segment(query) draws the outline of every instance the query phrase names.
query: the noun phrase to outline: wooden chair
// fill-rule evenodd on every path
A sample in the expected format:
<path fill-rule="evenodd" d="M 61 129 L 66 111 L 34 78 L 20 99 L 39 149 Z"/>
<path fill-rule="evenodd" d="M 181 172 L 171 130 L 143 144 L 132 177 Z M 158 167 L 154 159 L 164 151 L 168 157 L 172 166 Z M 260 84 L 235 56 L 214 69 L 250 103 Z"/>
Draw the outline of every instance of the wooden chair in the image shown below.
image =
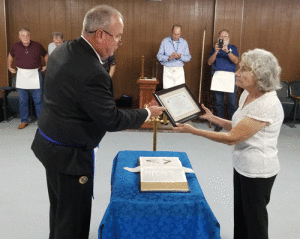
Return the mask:
<path fill-rule="evenodd" d="M 290 93 L 289 85 L 287 82 L 283 81 L 281 81 L 281 84 L 282 88 L 278 90 L 277 91 L 277 95 L 281 103 L 284 110 L 284 118 L 286 119 L 290 117 L 292 112 L 294 108 L 295 103 L 293 99 L 291 98 Z"/>
<path fill-rule="evenodd" d="M 6 87 L 0 87 L 0 90 L 4 91 L 3 92 L 3 109 L 4 117 L 4 121 L 7 121 L 8 116 L 7 115 L 7 97 L 10 92 L 15 91 L 17 90 L 15 89 L 17 88 L 8 86 Z"/>
<path fill-rule="evenodd" d="M 295 103 L 294 110 L 294 124 L 296 120 L 297 110 L 299 105 L 300 99 L 300 80 L 296 80 L 298 81 L 291 82 L 289 85 L 290 92 L 290 96 L 294 99 Z"/>

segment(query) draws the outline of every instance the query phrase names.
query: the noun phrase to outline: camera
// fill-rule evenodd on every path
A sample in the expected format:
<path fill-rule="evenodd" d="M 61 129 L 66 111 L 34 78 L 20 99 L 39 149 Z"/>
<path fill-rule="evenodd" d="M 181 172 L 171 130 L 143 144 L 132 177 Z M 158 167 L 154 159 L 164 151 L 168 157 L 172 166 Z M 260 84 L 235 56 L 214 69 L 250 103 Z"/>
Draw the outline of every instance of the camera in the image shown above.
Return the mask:
<path fill-rule="evenodd" d="M 224 44 L 223 39 L 219 39 L 219 43 L 218 41 L 219 46 L 217 46 L 221 49 L 222 49 Z"/>

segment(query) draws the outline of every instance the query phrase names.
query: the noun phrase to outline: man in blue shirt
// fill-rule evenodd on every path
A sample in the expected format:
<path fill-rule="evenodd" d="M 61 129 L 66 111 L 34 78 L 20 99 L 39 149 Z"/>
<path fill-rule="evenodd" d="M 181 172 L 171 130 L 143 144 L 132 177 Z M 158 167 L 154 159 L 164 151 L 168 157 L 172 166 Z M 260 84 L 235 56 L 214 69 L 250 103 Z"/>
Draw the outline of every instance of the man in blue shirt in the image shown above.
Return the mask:
<path fill-rule="evenodd" d="M 212 65 L 213 67 L 212 75 L 213 75 L 211 87 L 214 97 L 214 101 L 215 115 L 219 117 L 224 118 L 224 94 L 227 93 L 228 115 L 230 121 L 237 107 L 236 96 L 235 76 L 234 73 L 236 70 L 236 66 L 239 60 L 238 52 L 236 46 L 229 44 L 230 39 L 228 30 L 223 30 L 219 32 L 219 39 L 223 39 L 223 46 L 224 47 L 220 48 L 218 43 L 215 44 L 215 46 L 210 53 L 208 61 L 208 65 Z M 218 132 L 222 130 L 221 126 L 217 126 L 214 130 Z"/>
<path fill-rule="evenodd" d="M 183 68 L 184 63 L 190 62 L 191 56 L 189 50 L 187 41 L 180 37 L 182 33 L 182 29 L 180 25 L 174 25 L 172 28 L 172 35 L 164 39 L 161 44 L 159 51 L 157 55 L 157 58 L 161 63 L 164 67 L 163 72 L 163 88 L 165 89 L 181 84 L 185 83 L 185 76 Z"/>

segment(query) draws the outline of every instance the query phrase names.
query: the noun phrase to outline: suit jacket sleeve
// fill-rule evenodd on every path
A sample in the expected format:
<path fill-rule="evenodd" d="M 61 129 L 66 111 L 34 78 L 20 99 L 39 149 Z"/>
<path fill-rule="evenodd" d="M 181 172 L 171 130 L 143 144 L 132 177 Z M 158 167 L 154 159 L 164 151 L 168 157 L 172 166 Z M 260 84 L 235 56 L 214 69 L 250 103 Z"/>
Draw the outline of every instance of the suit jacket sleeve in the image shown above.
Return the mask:
<path fill-rule="evenodd" d="M 116 107 L 112 91 L 112 82 L 110 78 L 107 73 L 103 71 L 98 74 L 94 75 L 87 80 L 84 84 L 83 89 L 80 94 L 80 99 L 81 105 L 92 119 L 97 125 L 99 127 L 106 131 L 118 131 L 130 128 L 139 128 L 144 122 L 148 115 L 148 111 L 144 109 L 126 110 L 121 110 Z"/>

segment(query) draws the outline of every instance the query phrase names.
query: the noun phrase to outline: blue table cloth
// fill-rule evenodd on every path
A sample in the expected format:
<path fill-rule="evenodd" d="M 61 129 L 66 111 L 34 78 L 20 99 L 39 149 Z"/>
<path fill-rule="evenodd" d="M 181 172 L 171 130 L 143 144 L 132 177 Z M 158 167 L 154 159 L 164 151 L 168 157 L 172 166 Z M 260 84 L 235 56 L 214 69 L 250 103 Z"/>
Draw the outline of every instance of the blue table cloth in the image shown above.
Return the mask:
<path fill-rule="evenodd" d="M 203 239 L 207 238 L 214 239 L 220 238 L 220 226 L 209 206 L 203 194 L 202 190 L 194 173 L 190 173 L 186 175 L 191 192 L 187 193 L 172 193 L 140 192 L 139 187 L 140 174 L 127 171 L 123 167 L 128 167 L 133 168 L 138 166 L 138 159 L 140 156 L 149 157 L 178 157 L 184 167 L 192 168 L 186 153 L 180 152 L 152 151 L 120 151 L 114 159 L 111 178 L 111 183 L 112 189 L 110 202 L 99 227 L 98 235 L 98 239 L 124 238 L 129 239 L 181 239 L 196 238 Z"/>

